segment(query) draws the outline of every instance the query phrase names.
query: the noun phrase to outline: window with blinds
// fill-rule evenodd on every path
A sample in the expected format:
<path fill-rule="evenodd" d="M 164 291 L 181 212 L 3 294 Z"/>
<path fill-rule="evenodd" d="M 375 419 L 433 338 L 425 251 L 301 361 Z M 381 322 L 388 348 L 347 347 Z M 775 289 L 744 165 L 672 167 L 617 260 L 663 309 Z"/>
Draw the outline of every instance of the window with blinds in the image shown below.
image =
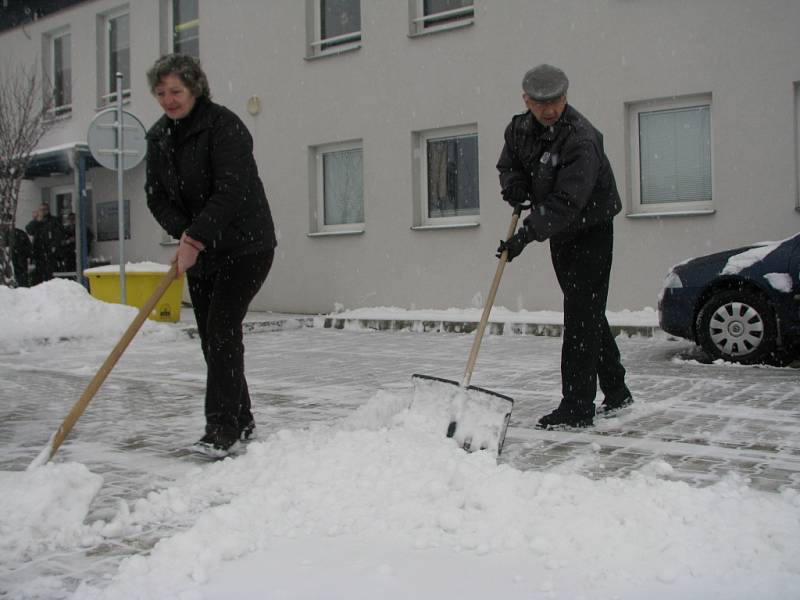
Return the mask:
<path fill-rule="evenodd" d="M 712 179 L 711 98 L 704 96 L 681 100 L 655 101 L 637 104 L 629 106 L 632 144 L 632 169 L 633 213 L 713 211 Z"/>

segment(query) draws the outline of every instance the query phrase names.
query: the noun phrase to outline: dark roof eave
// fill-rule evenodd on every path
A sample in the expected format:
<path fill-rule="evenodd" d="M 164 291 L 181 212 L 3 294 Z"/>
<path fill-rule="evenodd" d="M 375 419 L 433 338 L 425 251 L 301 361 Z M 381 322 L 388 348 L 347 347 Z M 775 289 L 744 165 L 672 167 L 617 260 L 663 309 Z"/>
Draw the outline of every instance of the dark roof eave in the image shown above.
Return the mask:
<path fill-rule="evenodd" d="M 72 174 L 75 164 L 75 158 L 82 155 L 86 158 L 86 170 L 100 166 L 94 159 L 85 145 L 75 144 L 75 145 L 56 149 L 39 151 L 32 155 L 25 170 L 24 179 L 32 180 L 43 177 Z"/>

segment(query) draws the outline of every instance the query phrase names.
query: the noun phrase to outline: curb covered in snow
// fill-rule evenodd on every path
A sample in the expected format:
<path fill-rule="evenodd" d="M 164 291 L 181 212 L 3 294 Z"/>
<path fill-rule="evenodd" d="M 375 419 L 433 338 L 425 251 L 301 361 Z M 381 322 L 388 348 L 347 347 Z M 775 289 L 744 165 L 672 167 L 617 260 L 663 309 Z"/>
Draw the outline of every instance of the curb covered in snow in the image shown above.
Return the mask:
<path fill-rule="evenodd" d="M 477 329 L 478 320 L 435 318 L 352 317 L 333 314 L 312 316 L 308 315 L 279 315 L 251 313 L 243 324 L 244 334 L 307 327 L 346 330 L 402 331 L 420 333 L 472 333 Z M 563 328 L 563 323 L 530 322 L 526 321 L 520 322 L 506 319 L 490 321 L 487 327 L 487 333 L 491 335 L 529 335 L 555 337 L 561 337 Z M 611 328 L 613 335 L 652 337 L 661 330 L 658 326 L 638 324 L 612 324 Z M 183 328 L 191 337 L 197 336 L 197 327 L 187 321 Z"/>

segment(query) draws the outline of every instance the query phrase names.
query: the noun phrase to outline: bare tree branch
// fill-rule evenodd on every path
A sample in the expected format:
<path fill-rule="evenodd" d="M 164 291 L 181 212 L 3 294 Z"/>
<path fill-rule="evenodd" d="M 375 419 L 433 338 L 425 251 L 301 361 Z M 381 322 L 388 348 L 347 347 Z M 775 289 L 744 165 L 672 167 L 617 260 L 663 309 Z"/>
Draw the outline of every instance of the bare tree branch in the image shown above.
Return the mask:
<path fill-rule="evenodd" d="M 48 116 L 48 110 L 52 103 L 52 93 L 44 83 L 35 62 L 31 66 L 7 65 L 0 70 L 0 285 L 15 286 L 11 257 L 15 220 L 20 188 L 26 170 L 31 160 L 31 155 L 54 122 Z"/>

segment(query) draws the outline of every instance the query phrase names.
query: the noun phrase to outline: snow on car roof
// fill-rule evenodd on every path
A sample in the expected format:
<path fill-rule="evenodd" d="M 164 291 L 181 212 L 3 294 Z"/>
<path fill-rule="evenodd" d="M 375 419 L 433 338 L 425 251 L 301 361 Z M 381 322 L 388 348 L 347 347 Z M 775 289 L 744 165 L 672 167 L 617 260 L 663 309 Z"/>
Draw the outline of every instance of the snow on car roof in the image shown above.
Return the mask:
<path fill-rule="evenodd" d="M 773 251 L 785 242 L 797 237 L 800 233 L 780 241 L 766 241 L 758 243 L 748 250 L 730 257 L 721 272 L 722 275 L 736 274 L 762 260 Z"/>
<path fill-rule="evenodd" d="M 731 256 L 722 270 L 722 275 L 736 274 L 748 267 L 762 260 L 779 246 L 783 242 L 772 242 L 766 245 L 754 247 L 744 252 Z"/>

